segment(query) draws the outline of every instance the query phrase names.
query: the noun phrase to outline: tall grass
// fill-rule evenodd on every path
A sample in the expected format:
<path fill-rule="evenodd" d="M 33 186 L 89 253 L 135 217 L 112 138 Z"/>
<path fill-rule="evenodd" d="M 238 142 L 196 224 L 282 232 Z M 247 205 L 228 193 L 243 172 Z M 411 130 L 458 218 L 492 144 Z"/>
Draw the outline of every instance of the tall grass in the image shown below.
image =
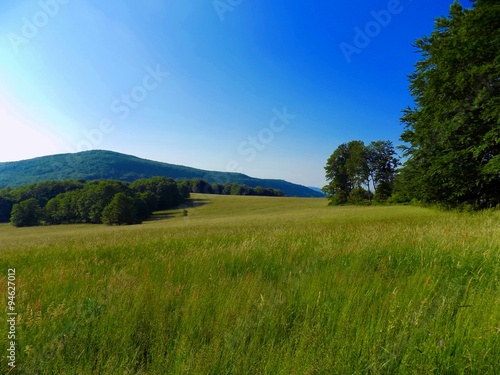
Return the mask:
<path fill-rule="evenodd" d="M 459 214 L 412 207 L 327 207 L 324 200 L 283 198 L 196 196 L 209 199 L 208 204 L 188 208 L 188 216 L 182 217 L 182 210 L 168 212 L 167 218 L 135 226 L 114 227 L 83 225 L 18 229 L 0 224 L 1 291 L 6 296 L 7 268 L 17 268 L 18 347 L 16 372 L 23 374 L 389 374 L 457 373 L 494 374 L 500 362 L 500 217 L 499 213 Z M 0 347 L 8 349 L 6 333 L 0 337 Z"/>

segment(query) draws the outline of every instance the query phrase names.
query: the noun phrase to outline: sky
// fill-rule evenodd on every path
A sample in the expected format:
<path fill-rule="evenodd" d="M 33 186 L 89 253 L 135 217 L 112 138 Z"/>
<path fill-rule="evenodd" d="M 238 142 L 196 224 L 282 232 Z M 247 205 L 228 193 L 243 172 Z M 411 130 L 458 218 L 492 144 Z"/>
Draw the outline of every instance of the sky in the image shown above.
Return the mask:
<path fill-rule="evenodd" d="M 420 57 L 413 45 L 416 40 L 433 31 L 435 17 L 446 16 L 453 0 L 361 0 L 357 1 L 199 0 L 1 0 L 0 5 L 0 162 L 21 160 L 47 155 L 96 149 L 111 150 L 159 161 L 218 171 L 237 171 L 253 177 L 283 179 L 308 186 L 325 186 L 324 167 L 329 156 L 340 144 L 353 140 L 390 140 L 397 146 L 403 129 L 400 119 L 402 110 L 413 103 L 408 90 L 408 77 Z M 464 0 L 461 5 L 470 6 L 470 1 Z"/>

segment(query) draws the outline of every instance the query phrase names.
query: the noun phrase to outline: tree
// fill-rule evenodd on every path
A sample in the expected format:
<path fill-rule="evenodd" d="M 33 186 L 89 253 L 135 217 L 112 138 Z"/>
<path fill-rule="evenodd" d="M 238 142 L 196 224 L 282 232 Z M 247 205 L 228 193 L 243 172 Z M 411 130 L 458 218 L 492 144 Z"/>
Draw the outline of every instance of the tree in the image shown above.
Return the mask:
<path fill-rule="evenodd" d="M 78 214 L 84 223 L 92 223 L 97 224 L 102 222 L 101 216 L 105 207 L 109 204 L 115 195 L 120 192 L 124 192 L 129 195 L 133 195 L 133 193 L 125 183 L 111 180 L 102 180 L 87 183 L 83 189 L 78 192 Z"/>
<path fill-rule="evenodd" d="M 18 202 L 32 198 L 36 199 L 42 207 L 51 199 L 62 193 L 83 188 L 83 183 L 69 180 L 67 181 L 47 181 L 25 185 L 11 191 L 11 196 Z"/>
<path fill-rule="evenodd" d="M 368 185 L 368 181 L 370 172 L 368 165 L 368 151 L 363 141 L 358 141 L 354 140 L 356 141 L 351 141 L 347 144 L 348 158 L 346 162 L 347 174 L 353 185 L 359 189 L 364 185 Z"/>
<path fill-rule="evenodd" d="M 161 210 L 172 208 L 177 206 L 183 202 L 184 198 L 180 191 L 176 182 L 172 178 L 157 177 L 147 179 L 142 179 L 134 182 L 129 186 L 137 193 L 143 193 L 148 191 L 154 193 L 158 198 L 158 209 Z"/>
<path fill-rule="evenodd" d="M 406 127 L 400 139 L 407 142 L 404 155 L 408 157 L 398 179 L 398 189 L 403 193 L 424 202 L 443 204 L 447 206 L 471 205 L 477 208 L 491 207 L 500 204 L 500 5 L 498 1 L 476 0 L 473 9 L 464 10 L 457 1 L 451 6 L 449 18 L 439 18 L 436 22 L 436 27 L 431 36 L 417 40 L 416 46 L 423 59 L 417 63 L 415 71 L 410 77 L 410 89 L 415 101 L 415 107 L 404 110 L 402 120 Z"/>
<path fill-rule="evenodd" d="M 65 224 L 82 223 L 86 222 L 86 218 L 80 215 L 79 202 L 80 198 L 83 193 L 83 190 L 78 190 L 61 194 L 50 200 L 45 207 L 45 219 L 48 224 Z"/>
<path fill-rule="evenodd" d="M 327 195 L 333 205 L 344 204 L 349 201 L 349 197 L 354 188 L 356 188 L 356 202 L 359 196 L 364 196 L 359 192 L 364 189 L 362 186 L 367 184 L 369 176 L 369 171 L 367 161 L 367 151 L 363 141 L 351 141 L 340 145 L 333 153 L 328 160 L 325 168 L 326 174 L 326 178 L 329 184 L 322 189 Z"/>
<path fill-rule="evenodd" d="M 399 159 L 395 156 L 397 155 L 391 141 L 384 141 L 380 140 L 371 142 L 367 149 L 367 161 L 369 173 L 369 180 L 371 180 L 375 193 L 374 200 L 381 202 L 386 201 L 391 196 L 395 178 L 396 170 L 399 164 Z M 368 181 L 368 187 L 370 182 Z"/>
<path fill-rule="evenodd" d="M 190 187 L 189 182 L 185 180 L 177 182 L 177 184 L 178 188 L 181 195 L 184 199 L 189 199 L 191 190 Z"/>
<path fill-rule="evenodd" d="M 365 204 L 371 201 L 373 194 L 370 189 L 371 182 L 377 195 L 377 200 L 384 201 L 391 195 L 396 169 L 399 163 L 391 141 L 375 141 L 366 146 L 363 141 L 350 141 L 339 146 L 330 157 L 325 168 L 328 184 L 323 189 L 332 204 Z"/>
<path fill-rule="evenodd" d="M 40 220 L 42 215 L 42 211 L 38 202 L 35 198 L 31 198 L 14 205 L 12 211 L 10 221 L 13 226 L 20 227 L 35 226 L 40 224 Z"/>
<path fill-rule="evenodd" d="M 331 204 L 343 204 L 347 203 L 348 197 L 353 187 L 352 182 L 349 177 L 346 165 L 348 158 L 349 160 L 348 146 L 344 143 L 339 146 L 332 154 L 327 161 L 327 164 L 325 168 L 327 181 L 329 181 L 328 185 L 323 188 L 323 190 L 326 194 Z"/>
<path fill-rule="evenodd" d="M 124 193 L 117 193 L 113 198 L 109 204 L 105 207 L 102 213 L 102 223 L 109 225 L 117 224 L 117 225 L 138 223 L 136 215 L 137 213 L 135 205 L 134 199 L 128 196 Z"/>

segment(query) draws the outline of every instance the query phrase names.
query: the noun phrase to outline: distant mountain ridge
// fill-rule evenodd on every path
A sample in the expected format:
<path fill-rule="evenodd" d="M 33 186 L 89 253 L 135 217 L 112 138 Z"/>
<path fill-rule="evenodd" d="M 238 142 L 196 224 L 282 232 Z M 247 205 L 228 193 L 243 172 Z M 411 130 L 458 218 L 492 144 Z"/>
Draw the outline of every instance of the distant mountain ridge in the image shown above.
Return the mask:
<path fill-rule="evenodd" d="M 312 190 L 322 194 L 322 196 L 323 196 L 327 197 L 326 196 L 321 188 L 317 187 L 309 186 L 307 187 Z"/>
<path fill-rule="evenodd" d="M 183 166 L 154 161 L 120 153 L 102 150 L 93 150 L 72 154 L 60 154 L 13 162 L 0 162 L 0 188 L 9 186 L 16 187 L 32 183 L 53 180 L 78 180 L 111 179 L 131 182 L 143 178 L 148 178 L 156 176 L 169 177 L 176 179 L 191 179 L 196 178 L 203 179 L 211 183 L 233 183 L 255 187 L 259 186 L 282 190 L 287 196 L 308 197 L 323 197 L 324 195 L 307 187 L 282 180 L 274 179 L 258 179 L 239 173 L 209 171 Z"/>

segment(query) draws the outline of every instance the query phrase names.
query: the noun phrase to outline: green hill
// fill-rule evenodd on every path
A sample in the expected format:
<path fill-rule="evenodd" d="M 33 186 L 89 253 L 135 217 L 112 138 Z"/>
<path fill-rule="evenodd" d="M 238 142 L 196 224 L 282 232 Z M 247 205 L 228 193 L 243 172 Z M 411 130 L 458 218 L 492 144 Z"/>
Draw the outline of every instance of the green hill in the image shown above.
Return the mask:
<path fill-rule="evenodd" d="M 112 179 L 131 182 L 141 178 L 148 178 L 156 176 L 170 177 L 176 179 L 185 179 L 200 178 L 212 183 L 233 183 L 255 187 L 259 186 L 282 190 L 287 196 L 310 197 L 322 197 L 323 194 L 301 185 L 295 184 L 282 180 L 252 178 L 244 174 L 201 170 L 193 168 L 148 160 L 115 152 L 100 150 L 93 150 L 72 154 L 61 154 L 14 162 L 6 162 L 0 163 L 0 188 L 8 186 L 15 187 L 37 182 L 53 180 L 83 179 L 87 180 L 102 179 Z"/>

